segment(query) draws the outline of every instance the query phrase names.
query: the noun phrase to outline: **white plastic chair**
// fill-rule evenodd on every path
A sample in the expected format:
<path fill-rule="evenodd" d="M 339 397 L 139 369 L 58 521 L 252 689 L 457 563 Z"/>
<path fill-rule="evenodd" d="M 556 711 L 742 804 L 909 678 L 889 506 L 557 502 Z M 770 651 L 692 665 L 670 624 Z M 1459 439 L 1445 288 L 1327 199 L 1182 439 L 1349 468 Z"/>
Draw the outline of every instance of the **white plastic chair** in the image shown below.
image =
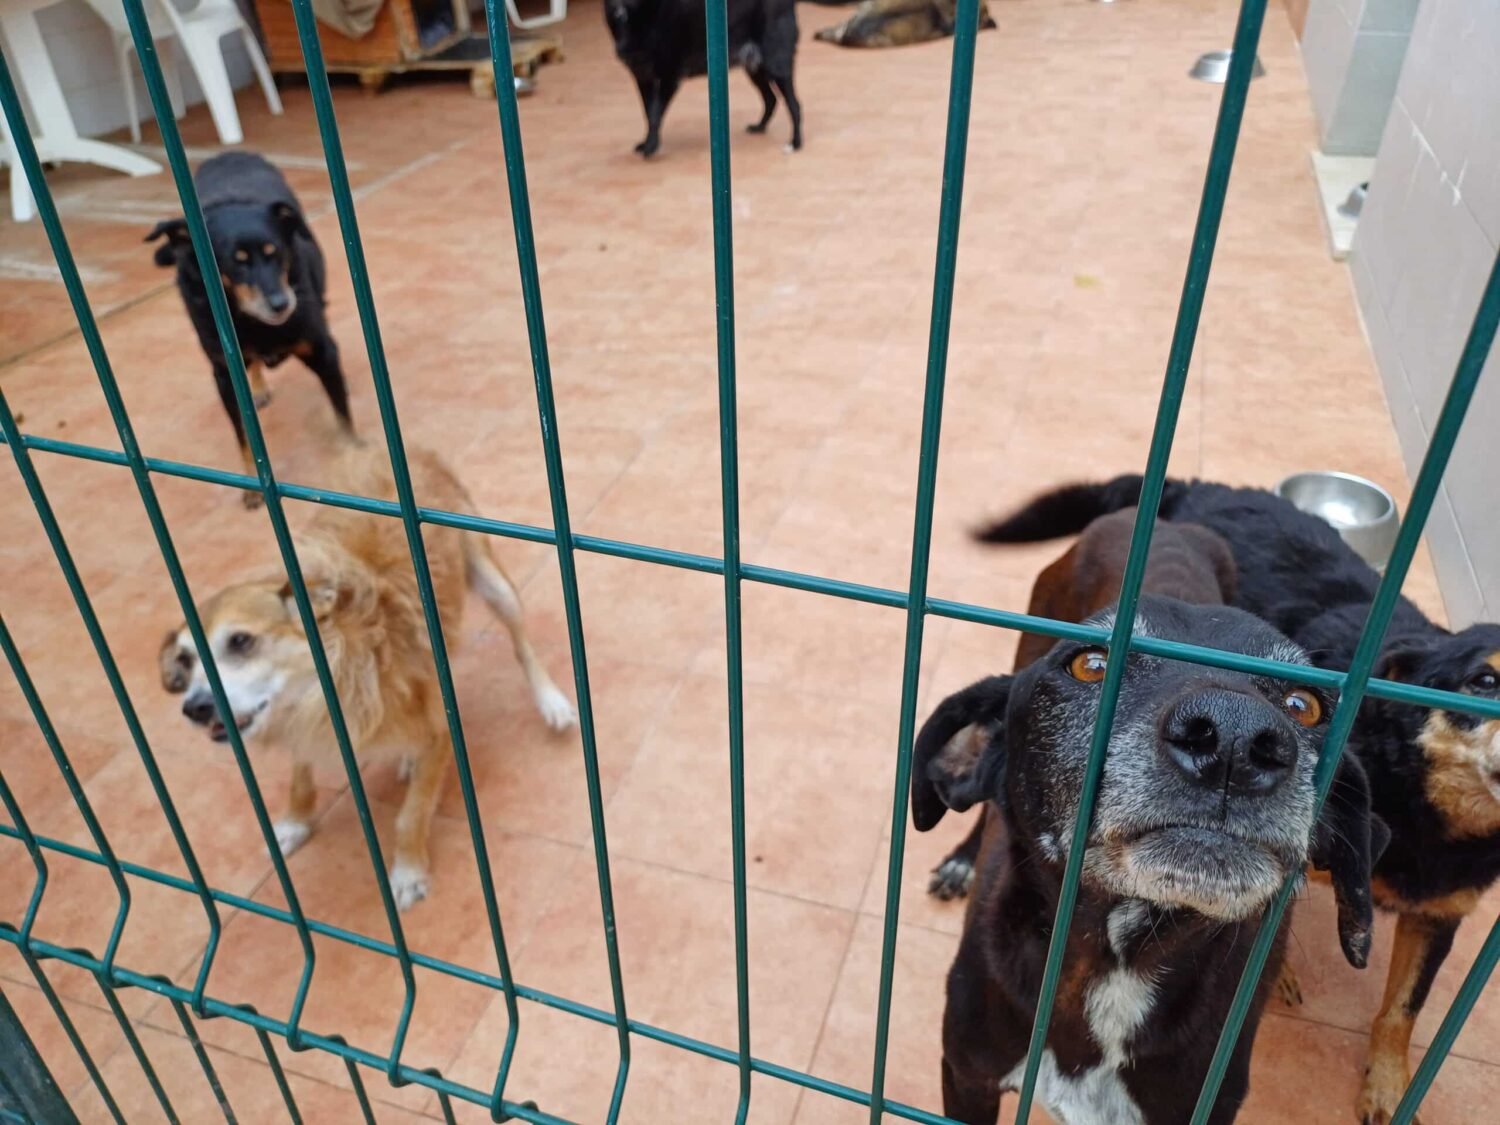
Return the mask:
<path fill-rule="evenodd" d="M 9 166 L 9 187 L 11 198 L 11 212 L 13 220 L 18 223 L 30 220 L 36 212 L 24 169 L 20 166 L 19 156 L 13 143 L 7 132 L 5 120 L 0 115 L 0 166 Z"/>
<path fill-rule="evenodd" d="M 549 9 L 548 14 L 527 19 L 522 19 L 519 14 L 516 0 L 505 0 L 507 12 L 511 23 L 519 29 L 528 30 L 550 25 L 562 21 L 567 15 L 567 0 L 549 0 Z"/>
<path fill-rule="evenodd" d="M 184 53 L 202 90 L 221 142 L 226 145 L 241 144 L 243 136 L 222 51 L 221 39 L 238 33 L 273 114 L 282 114 L 281 101 L 256 38 L 232 0 L 201 0 L 190 10 L 182 11 L 170 0 L 147 0 L 147 13 L 154 40 L 167 44 L 174 57 L 162 59 L 176 116 L 182 116 L 182 96 L 175 62 Z M 141 137 L 129 59 L 135 47 L 119 0 L 87 0 L 91 7 L 112 27 L 133 140 L 139 141 Z"/>

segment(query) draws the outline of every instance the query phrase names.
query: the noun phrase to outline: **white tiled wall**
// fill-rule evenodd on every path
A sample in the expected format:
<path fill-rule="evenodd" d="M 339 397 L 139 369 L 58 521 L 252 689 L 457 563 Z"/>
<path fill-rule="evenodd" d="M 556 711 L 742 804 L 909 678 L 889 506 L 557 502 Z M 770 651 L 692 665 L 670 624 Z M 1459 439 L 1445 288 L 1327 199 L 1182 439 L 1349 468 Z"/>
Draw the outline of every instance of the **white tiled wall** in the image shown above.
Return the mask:
<path fill-rule="evenodd" d="M 128 123 L 109 27 L 83 0 L 64 0 L 38 13 L 38 22 L 79 133 L 95 137 L 117 129 Z M 232 82 L 239 88 L 250 80 L 251 74 L 248 61 L 237 39 L 226 43 L 226 57 Z M 150 119 L 150 105 L 138 66 L 132 61 L 132 71 L 137 90 L 137 106 L 142 119 Z M 203 100 L 191 71 L 184 61 L 182 69 L 184 91 L 189 105 Z M 194 6 L 191 0 L 180 0 L 179 6 L 187 10 Z"/>
<path fill-rule="evenodd" d="M 1326 154 L 1370 156 L 1375 154 L 1398 79 L 1419 0 L 1311 0 L 1302 39 L 1304 64 L 1319 126 L 1321 148 Z M 1493 0 L 1472 0 L 1485 5 Z"/>
<path fill-rule="evenodd" d="M 1358 227 L 1350 260 L 1366 329 L 1383 378 L 1406 461 L 1413 473 L 1419 464 L 1472 321 L 1482 287 L 1500 251 L 1500 2 L 1494 0 L 1422 0 L 1380 147 L 1375 175 Z M 1500 424 L 1500 352 L 1490 358 L 1427 529 L 1453 624 L 1500 618 L 1500 474 L 1491 447 Z"/>

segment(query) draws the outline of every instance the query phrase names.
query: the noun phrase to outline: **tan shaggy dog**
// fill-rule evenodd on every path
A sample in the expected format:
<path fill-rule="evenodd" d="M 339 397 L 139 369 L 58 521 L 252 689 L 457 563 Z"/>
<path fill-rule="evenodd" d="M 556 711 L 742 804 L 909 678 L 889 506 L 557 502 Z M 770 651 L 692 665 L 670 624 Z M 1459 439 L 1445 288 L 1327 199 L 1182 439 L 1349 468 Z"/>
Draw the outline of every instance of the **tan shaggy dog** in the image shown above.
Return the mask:
<path fill-rule="evenodd" d="M 308 530 L 296 538 L 297 551 L 354 750 L 359 756 L 399 755 L 408 790 L 396 820 L 396 848 L 390 875 L 396 902 L 403 911 L 426 896 L 430 885 L 427 835 L 453 752 L 426 624 L 401 520 L 342 508 L 320 507 Z M 279 850 L 288 855 L 309 836 L 315 806 L 314 763 L 338 759 L 336 738 L 289 582 L 280 574 L 227 586 L 198 608 L 237 728 L 243 737 L 273 741 L 288 748 L 294 761 L 288 814 L 275 825 Z M 474 588 L 507 627 L 539 712 L 550 727 L 561 731 L 577 721 L 573 707 L 539 662 L 526 635 L 519 596 L 478 533 L 426 524 L 423 535 L 445 641 L 451 650 L 459 644 L 466 588 Z M 182 625 L 166 636 L 160 655 L 163 688 L 187 693 L 181 710 L 218 742 L 228 738 L 188 630 Z M 332 486 L 341 491 L 394 501 L 394 485 L 385 451 L 352 445 L 337 460 Z M 452 511 L 473 511 L 473 502 L 452 471 L 432 452 L 411 448 L 408 457 L 414 491 L 424 505 Z"/>

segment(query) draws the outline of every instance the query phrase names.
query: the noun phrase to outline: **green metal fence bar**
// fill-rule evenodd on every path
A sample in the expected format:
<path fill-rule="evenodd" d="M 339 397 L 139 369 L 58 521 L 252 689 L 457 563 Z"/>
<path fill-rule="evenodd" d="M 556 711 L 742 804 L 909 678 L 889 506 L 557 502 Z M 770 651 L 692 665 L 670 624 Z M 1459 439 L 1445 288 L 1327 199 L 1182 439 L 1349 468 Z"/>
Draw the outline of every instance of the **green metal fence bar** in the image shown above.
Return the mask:
<path fill-rule="evenodd" d="M 424 614 L 461 789 L 493 947 L 502 980 L 511 979 L 510 965 L 459 706 L 417 511 L 395 399 L 388 368 L 324 60 L 309 0 L 293 0 L 293 9 L 365 341 L 411 561 Z M 491 1105 L 492 1116 L 498 1121 L 504 1089 L 519 1031 L 519 1012 L 512 990 L 505 988 L 508 1024 Z"/>
<path fill-rule="evenodd" d="M 255 1031 L 257 1038 L 282 1098 L 291 1125 L 303 1125 L 302 1117 L 295 1098 L 286 1077 L 273 1041 L 263 1028 L 256 1027 Z"/>
<path fill-rule="evenodd" d="M 497 0 L 485 0 L 486 18 L 508 186 L 555 534 L 556 546 L 571 651 L 607 960 L 618 1036 L 619 1061 L 607 1119 L 612 1124 L 619 1116 L 630 1066 L 630 1040 L 619 952 L 591 694 L 573 540 L 547 342 L 518 108 L 510 62 L 511 54 L 507 14 Z"/>
<path fill-rule="evenodd" d="M 731 838 L 734 916 L 739 1093 L 735 1125 L 743 1125 L 749 1112 L 752 1074 L 751 1060 L 744 770 L 744 729 L 740 535 L 731 166 L 729 139 L 727 0 L 705 0 L 707 65 L 709 85 L 712 213 L 714 242 L 721 479 L 721 504 L 728 711 L 728 744 L 731 802 Z"/>
<path fill-rule="evenodd" d="M 1229 70 L 1212 141 L 1203 191 L 1154 426 L 1136 517 L 1108 649 L 1110 655 L 1101 692 L 1075 826 L 1070 840 L 1055 923 L 1051 937 L 1015 1119 L 1018 1125 L 1028 1120 L 1051 1018 L 1116 707 L 1132 643 L 1135 613 L 1200 318 L 1266 5 L 1264 0 L 1242 0 Z"/>
<path fill-rule="evenodd" d="M 214 1066 L 193 1024 L 186 1005 L 174 999 L 171 1004 L 183 1029 L 184 1034 L 191 1044 L 200 1069 L 212 1091 L 224 1117 L 227 1125 L 237 1125 L 237 1119 Z M 171 983 L 163 977 L 157 978 L 164 983 Z"/>
<path fill-rule="evenodd" d="M 0 55 L 0 100 L 57 262 L 121 442 L 123 463 L 130 467 L 187 624 L 202 659 L 214 699 L 284 895 L 295 916 L 304 953 L 304 967 L 293 1011 L 291 1045 L 298 1046 L 295 1031 L 313 969 L 314 953 L 297 898 L 275 840 L 271 822 L 230 708 L 188 584 L 131 424 L 23 114 L 5 60 Z M 135 741 L 179 849 L 210 914 L 210 934 L 193 992 L 199 998 L 203 993 L 218 944 L 219 923 L 199 867 L 142 733 Z M 62 565 L 123 709 L 129 701 L 91 606 L 86 609 L 81 581 L 70 558 Z M 10 415 L 0 391 L 0 415 Z M 8 438 L 11 430 L 0 423 L 0 435 Z M 132 734 L 139 730 L 138 723 L 131 723 Z M 201 1015 L 199 1000 L 192 1004 Z"/>
<path fill-rule="evenodd" d="M 251 1027 L 286 1038 L 289 1028 L 287 1021 L 261 1015 L 251 1007 L 206 996 L 204 1005 L 209 1017 L 226 1016 Z M 348 1045 L 340 1036 L 318 1034 L 303 1029 L 304 1049 L 314 1048 L 384 1073 L 386 1056 Z M 404 1083 L 412 1083 L 434 1091 L 444 1091 L 454 1097 L 488 1109 L 490 1096 L 488 1091 L 473 1090 L 449 1079 L 433 1077 L 403 1063 L 400 1077 Z M 153 977 L 117 965 L 113 973 L 120 986 L 138 988 L 166 998 L 190 1002 L 191 992 Z M 60 946 L 42 939 L 32 938 L 33 949 L 43 958 L 55 960 L 83 969 L 97 976 L 103 963 L 88 952 Z M 510 1117 L 542 1125 L 572 1125 L 564 1119 L 539 1111 L 526 1104 L 507 1102 L 503 1111 Z M 11 930 L 0 928 L 0 940 L 18 945 L 18 939 Z M 613 1019 L 602 1013 L 601 1022 L 610 1023 Z"/>
<path fill-rule="evenodd" d="M 1410 1125 L 1437 1074 L 1485 987 L 1500 957 L 1500 920 L 1496 920 L 1485 941 L 1410 1083 L 1391 1120 L 1391 1125 Z"/>
<path fill-rule="evenodd" d="M 49 1125 L 76 1125 L 77 1119 L 65 1095 L 33 1043 L 6 995 L 4 989 L 0 987 L 0 1079 L 5 1079 L 5 1100 L 34 1120 Z"/>
<path fill-rule="evenodd" d="M 1439 487 L 1500 324 L 1500 261 L 1497 257 L 1482 294 L 1477 311 L 1421 465 L 1387 566 L 1369 611 L 1325 740 L 1316 775 L 1319 808 L 1328 795 L 1341 752 L 1354 724 L 1372 670 Z M 1265 914 L 1220 1038 L 1194 1114 L 1193 1125 L 1206 1121 L 1244 1021 L 1274 936 L 1298 881 L 1291 876 Z"/>
<path fill-rule="evenodd" d="M 386 1066 L 388 1079 L 395 1080 L 415 1004 L 415 979 L 365 789 L 304 578 L 255 409 L 224 289 L 215 285 L 204 286 L 231 379 L 244 430 L 260 478 L 261 490 L 309 647 L 365 840 L 407 990 Z M 214 254 L 141 0 L 123 0 L 125 12 L 184 212 L 200 272 L 205 279 L 218 276 Z"/>
<path fill-rule="evenodd" d="M 890 853 L 888 863 L 869 1108 L 871 1125 L 880 1124 L 885 1106 L 884 1090 L 909 797 L 911 763 L 927 599 L 927 589 L 939 446 L 967 151 L 975 50 L 978 27 L 978 0 L 960 0 L 957 10 L 950 78 L 944 160 L 935 262 L 908 593 L 900 711 L 892 801 Z"/>
<path fill-rule="evenodd" d="M 111 978 L 119 975 L 119 970 L 107 974 L 102 963 L 95 973 L 96 982 L 129 1047 L 170 1125 L 180 1125 L 180 1120 L 170 1099 L 157 1074 L 155 1069 L 128 1016 L 119 1002 L 115 984 L 111 982 Z"/>
<path fill-rule="evenodd" d="M 354 1061 L 346 1056 L 344 1060 L 346 1068 L 366 1125 L 377 1125 L 377 1121 L 367 1094 L 362 1078 Z"/>
<path fill-rule="evenodd" d="M 31 859 L 36 875 L 36 881 L 20 926 L 12 932 L 5 924 L 0 924 L 0 935 L 8 936 L 13 933 L 16 947 L 85 1069 L 116 1125 L 124 1125 L 124 1119 L 110 1090 L 70 1017 L 30 946 L 31 934 L 48 880 L 48 868 L 40 847 L 2 771 L 0 771 L 0 799 L 14 827 L 13 836 L 21 841 Z M 95 861 L 102 863 L 104 858 L 100 855 Z"/>

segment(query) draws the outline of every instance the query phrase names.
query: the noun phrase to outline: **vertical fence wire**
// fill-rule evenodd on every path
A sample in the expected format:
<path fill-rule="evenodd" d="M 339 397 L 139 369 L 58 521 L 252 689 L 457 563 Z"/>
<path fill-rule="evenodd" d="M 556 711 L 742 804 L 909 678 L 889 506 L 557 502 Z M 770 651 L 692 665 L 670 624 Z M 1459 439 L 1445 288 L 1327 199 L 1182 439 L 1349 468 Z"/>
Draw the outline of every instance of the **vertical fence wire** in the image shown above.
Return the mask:
<path fill-rule="evenodd" d="M 124 1119 L 113 1095 L 41 965 L 31 945 L 31 935 L 48 880 L 47 864 L 13 791 L 0 770 L 0 800 L 32 862 L 36 875 L 36 881 L 20 926 L 17 932 L 17 948 L 59 1023 L 116 1125 L 124 1125 Z"/>
<path fill-rule="evenodd" d="M 1207 172 L 1171 345 L 1109 647 L 1108 661 L 1081 791 L 1077 819 L 1068 846 L 1063 882 L 1044 971 L 1015 1119 L 1018 1125 L 1028 1120 L 1065 954 L 1096 797 L 1105 762 L 1114 714 L 1127 663 L 1137 604 L 1202 309 L 1267 0 L 1242 0 L 1232 48 L 1233 52 L 1210 151 Z"/>
<path fill-rule="evenodd" d="M 103 343 L 5 61 L 0 55 L 0 100 L 44 226 L 115 426 L 187 624 L 201 658 L 214 700 L 289 909 L 293 914 L 304 956 L 304 965 L 292 1009 L 290 1044 L 297 1050 L 300 1040 L 297 1030 L 313 970 L 314 949 L 298 899 L 276 841 L 273 826 L 236 724 L 196 607 Z M 202 874 L 143 738 L 137 744 L 189 872 L 200 895 L 208 893 Z M 219 916 L 209 900 L 210 933 L 193 991 L 193 1009 L 203 1015 L 203 997 L 219 937 Z M 113 658 L 90 607 L 84 615 L 108 672 Z M 17 457 L 23 445 L 3 422 L 11 415 L 0 391 L 0 428 Z M 60 564 L 74 590 L 81 613 L 86 599 L 70 558 L 64 563 L 59 555 Z"/>
<path fill-rule="evenodd" d="M 238 1125 L 236 1116 L 212 1062 L 192 1022 L 187 1006 L 174 998 L 171 1003 L 186 1037 L 190 1042 L 199 1066 L 221 1110 L 227 1125 Z M 160 978 L 164 983 L 171 983 L 165 978 Z"/>
<path fill-rule="evenodd" d="M 492 1099 L 491 1114 L 498 1121 L 505 1087 L 521 1021 L 512 983 L 512 974 L 459 706 L 416 504 L 397 407 L 388 368 L 324 60 L 310 0 L 293 0 L 293 9 L 349 267 L 412 564 L 425 619 L 460 784 L 488 922 L 507 1009 L 508 1025 Z"/>
<path fill-rule="evenodd" d="M 944 161 L 937 240 L 907 606 L 907 614 L 886 891 L 869 1109 L 871 1125 L 879 1125 L 885 1109 L 884 1091 L 909 798 L 911 763 L 927 599 L 927 587 L 939 447 L 968 139 L 978 21 L 978 0 L 960 0 L 957 11 L 950 79 Z"/>
<path fill-rule="evenodd" d="M 535 385 L 573 667 L 603 927 L 619 1050 L 617 1075 L 608 1112 L 610 1123 L 618 1119 L 629 1071 L 630 1042 L 620 959 L 589 677 L 575 557 L 542 302 L 517 100 L 510 63 L 510 43 L 507 14 L 498 0 L 485 0 L 491 59 Z"/>
<path fill-rule="evenodd" d="M 736 1124 L 742 1125 L 748 1115 L 751 1093 L 751 1061 L 744 769 L 744 728 L 737 406 L 731 168 L 729 138 L 727 0 L 705 0 L 710 117 L 711 183 L 714 246 L 719 399 L 722 525 L 728 707 L 728 741 L 731 802 L 731 828 L 739 1086 Z"/>
<path fill-rule="evenodd" d="M 386 1066 L 388 1080 L 394 1085 L 415 1004 L 416 986 L 410 957 L 356 756 L 276 481 L 250 391 L 224 287 L 212 284 L 204 285 L 260 484 L 260 488 L 308 644 L 363 833 L 406 989 L 405 996 Z M 184 211 L 200 273 L 206 279 L 219 276 L 214 253 L 182 140 L 176 124 L 142 0 L 123 0 L 128 23 Z M 234 725 L 231 715 L 225 730 Z"/>
<path fill-rule="evenodd" d="M 1324 742 L 1316 775 L 1318 808 L 1326 799 L 1340 756 L 1353 726 L 1391 617 L 1466 414 L 1500 324 L 1500 261 L 1498 257 L 1490 274 L 1412 490 L 1411 497 L 1387 566 L 1369 611 Z M 1251 1003 L 1269 950 L 1298 882 L 1294 875 L 1283 886 L 1264 915 L 1220 1037 L 1195 1110 L 1193 1125 L 1206 1123 Z M 1433 1073 L 1444 1054 L 1439 1050 Z"/>
<path fill-rule="evenodd" d="M 1500 920 L 1496 921 L 1458 992 L 1391 1119 L 1391 1125 L 1411 1125 L 1420 1105 L 1484 989 L 1500 957 Z"/>
<path fill-rule="evenodd" d="M 155 1069 L 128 1016 L 119 1002 L 115 987 L 105 978 L 102 967 L 96 975 L 96 982 L 122 1034 L 163 1113 L 170 1125 L 181 1125 L 180 1119 Z"/>
<path fill-rule="evenodd" d="M 298 1105 L 288 1082 L 277 1052 L 271 1038 L 264 1029 L 256 1027 L 257 1038 L 283 1101 L 291 1125 L 304 1125 Z"/>

